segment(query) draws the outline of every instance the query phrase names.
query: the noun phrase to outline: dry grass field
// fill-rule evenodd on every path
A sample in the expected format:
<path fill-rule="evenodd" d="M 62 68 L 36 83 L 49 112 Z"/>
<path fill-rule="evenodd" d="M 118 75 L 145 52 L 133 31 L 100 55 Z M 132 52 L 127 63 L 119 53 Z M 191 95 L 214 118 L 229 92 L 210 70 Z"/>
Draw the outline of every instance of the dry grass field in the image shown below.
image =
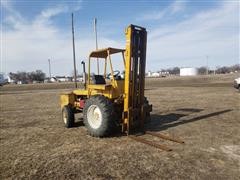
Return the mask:
<path fill-rule="evenodd" d="M 0 135 L 0 179 L 89 179 L 218 179 L 240 179 L 240 94 L 232 87 L 233 79 L 240 75 L 236 74 L 233 75 L 225 75 L 190 77 L 172 77 L 146 80 L 146 95 L 153 106 L 152 119 L 146 129 L 167 134 L 184 140 L 186 144 L 178 144 L 144 135 L 144 136 L 174 149 L 169 153 L 138 142 L 120 134 L 107 138 L 94 138 L 89 136 L 81 123 L 76 123 L 76 127 L 69 129 L 64 128 L 59 105 L 59 94 L 72 88 L 73 84 L 61 84 L 9 85 L 0 88 L 0 97 L 1 109 L 0 120 L 1 124 Z"/>

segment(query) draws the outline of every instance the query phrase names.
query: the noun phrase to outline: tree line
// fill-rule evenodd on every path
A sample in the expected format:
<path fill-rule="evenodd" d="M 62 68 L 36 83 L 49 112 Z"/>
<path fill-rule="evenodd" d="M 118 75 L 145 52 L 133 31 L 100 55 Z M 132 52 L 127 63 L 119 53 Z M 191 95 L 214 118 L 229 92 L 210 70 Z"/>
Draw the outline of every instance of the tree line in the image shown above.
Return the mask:
<path fill-rule="evenodd" d="M 209 67 L 204 66 L 197 68 L 199 74 L 203 74 L 201 75 L 208 74 L 214 74 L 212 73 L 219 74 L 224 74 L 232 72 L 240 72 L 240 64 L 235 64 L 237 65 L 227 66 L 223 66 L 219 67 L 221 66 L 216 67 L 216 69 L 214 70 L 207 68 Z M 180 74 L 180 68 L 178 67 L 173 67 L 175 68 L 162 69 L 161 72 L 169 72 L 169 74 L 173 74 L 176 75 Z"/>
<path fill-rule="evenodd" d="M 216 69 L 215 70 L 207 69 L 209 68 L 205 66 L 198 68 L 198 73 L 201 74 L 207 74 L 205 73 L 211 74 L 215 73 L 216 74 L 225 74 L 233 72 L 240 72 L 240 65 L 238 64 L 230 66 L 223 66 L 219 67 L 221 66 L 216 67 Z"/>
<path fill-rule="evenodd" d="M 10 79 L 14 81 L 15 82 L 21 81 L 24 83 L 32 83 L 33 81 L 42 82 L 43 82 L 46 77 L 46 74 L 41 70 L 37 70 L 35 71 L 29 72 L 23 71 L 19 71 L 15 73 L 11 72 L 9 74 Z M 224 74 L 232 72 L 240 72 L 240 64 L 235 64 L 237 65 L 230 66 L 226 66 L 218 67 L 214 70 L 211 70 L 204 66 L 197 68 L 199 74 L 214 74 L 212 73 L 220 74 Z M 174 68 L 162 69 L 161 72 L 169 72 L 167 73 L 172 74 L 176 75 L 180 74 L 180 68 L 178 67 L 172 67 Z"/>
<path fill-rule="evenodd" d="M 43 82 L 46 77 L 46 74 L 41 70 L 35 70 L 37 71 L 27 72 L 23 71 L 19 71 L 15 73 L 11 72 L 9 74 L 10 79 L 14 81 L 15 82 L 22 81 L 20 82 L 26 83 L 30 83 L 34 81 L 41 82 Z"/>

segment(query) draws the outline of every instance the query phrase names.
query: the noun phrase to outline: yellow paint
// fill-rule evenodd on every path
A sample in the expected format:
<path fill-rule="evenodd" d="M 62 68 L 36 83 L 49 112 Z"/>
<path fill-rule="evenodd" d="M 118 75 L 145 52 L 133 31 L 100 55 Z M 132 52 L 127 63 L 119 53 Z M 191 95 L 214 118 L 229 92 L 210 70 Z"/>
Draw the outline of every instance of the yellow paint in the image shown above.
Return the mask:
<path fill-rule="evenodd" d="M 73 93 L 76 95 L 80 95 L 87 96 L 88 94 L 88 90 L 82 89 L 76 89 L 78 90 L 74 90 Z"/>
<path fill-rule="evenodd" d="M 103 95 L 111 99 L 113 99 L 118 98 L 122 93 L 123 95 L 124 87 L 124 80 L 118 80 L 116 81 L 116 85 L 114 88 L 111 84 L 103 85 L 98 85 L 92 84 L 88 85 L 86 90 L 82 89 L 77 89 L 72 92 L 74 94 L 77 96 L 85 96 L 89 97 L 98 94 Z M 69 94 L 71 94 L 70 92 Z"/>
<path fill-rule="evenodd" d="M 131 92 L 130 88 L 129 84 L 130 85 L 131 66 L 131 42 L 131 35 L 132 29 L 130 25 L 126 30 L 125 34 L 126 36 L 126 48 L 124 62 L 125 60 L 125 73 L 124 96 L 124 112 L 128 115 L 124 117 L 122 128 L 122 131 L 126 131 L 129 132 L 129 123 L 131 115 L 129 109 L 129 103 L 130 95 L 129 93 Z"/>
<path fill-rule="evenodd" d="M 67 94 L 62 94 L 60 97 L 60 101 L 61 107 L 62 109 L 65 105 L 69 105 L 73 106 L 75 101 L 75 97 L 74 93 L 65 93 Z"/>
<path fill-rule="evenodd" d="M 90 89 L 103 90 L 108 90 L 112 88 L 111 86 L 113 85 L 109 84 L 101 85 L 90 84 L 92 85 L 88 85 L 89 90 Z"/>

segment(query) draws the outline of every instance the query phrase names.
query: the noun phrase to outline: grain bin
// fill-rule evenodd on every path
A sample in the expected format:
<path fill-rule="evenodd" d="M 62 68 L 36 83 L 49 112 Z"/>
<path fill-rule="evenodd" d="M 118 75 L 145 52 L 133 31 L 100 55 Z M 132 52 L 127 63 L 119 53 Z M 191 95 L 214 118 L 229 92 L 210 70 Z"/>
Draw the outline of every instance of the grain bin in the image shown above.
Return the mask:
<path fill-rule="evenodd" d="M 180 68 L 180 76 L 194 76 L 198 74 L 198 72 L 197 68 Z"/>

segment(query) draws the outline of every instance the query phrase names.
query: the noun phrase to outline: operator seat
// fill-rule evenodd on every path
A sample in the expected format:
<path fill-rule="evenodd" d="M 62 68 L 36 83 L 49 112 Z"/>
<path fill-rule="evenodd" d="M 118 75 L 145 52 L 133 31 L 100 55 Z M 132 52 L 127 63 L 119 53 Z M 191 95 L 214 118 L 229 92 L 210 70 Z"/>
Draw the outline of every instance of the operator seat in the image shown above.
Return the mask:
<path fill-rule="evenodd" d="M 95 84 L 106 84 L 106 82 L 103 75 L 93 75 L 92 80 L 94 85 Z"/>

